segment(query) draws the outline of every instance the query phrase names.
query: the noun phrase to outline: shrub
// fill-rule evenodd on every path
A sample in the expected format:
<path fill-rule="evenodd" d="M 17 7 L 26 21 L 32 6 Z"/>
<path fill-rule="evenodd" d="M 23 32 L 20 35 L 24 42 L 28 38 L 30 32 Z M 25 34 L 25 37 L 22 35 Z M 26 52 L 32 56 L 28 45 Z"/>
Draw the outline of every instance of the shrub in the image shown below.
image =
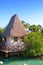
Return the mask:
<path fill-rule="evenodd" d="M 24 42 L 26 47 L 26 51 L 23 52 L 23 55 L 27 57 L 32 56 L 37 57 L 35 56 L 39 56 L 43 54 L 43 37 L 42 37 L 40 32 L 35 33 L 37 32 L 31 32 L 28 34 L 29 35 L 24 38 Z"/>

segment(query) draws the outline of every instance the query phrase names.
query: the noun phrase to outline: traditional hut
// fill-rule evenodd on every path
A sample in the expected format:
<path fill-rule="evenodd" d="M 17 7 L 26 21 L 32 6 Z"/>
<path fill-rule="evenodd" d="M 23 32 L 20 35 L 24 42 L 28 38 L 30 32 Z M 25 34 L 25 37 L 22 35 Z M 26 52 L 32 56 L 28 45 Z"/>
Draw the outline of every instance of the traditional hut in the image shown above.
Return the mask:
<path fill-rule="evenodd" d="M 3 37 L 2 42 L 3 40 L 2 51 L 6 53 L 11 52 L 17 52 L 18 50 L 23 48 L 24 47 L 23 44 L 22 38 L 27 35 L 27 33 L 22 23 L 19 19 L 17 15 L 16 14 L 12 16 L 8 25 L 7 26 L 5 31 L 2 36 Z M 7 53 L 6 56 L 8 56 Z"/>

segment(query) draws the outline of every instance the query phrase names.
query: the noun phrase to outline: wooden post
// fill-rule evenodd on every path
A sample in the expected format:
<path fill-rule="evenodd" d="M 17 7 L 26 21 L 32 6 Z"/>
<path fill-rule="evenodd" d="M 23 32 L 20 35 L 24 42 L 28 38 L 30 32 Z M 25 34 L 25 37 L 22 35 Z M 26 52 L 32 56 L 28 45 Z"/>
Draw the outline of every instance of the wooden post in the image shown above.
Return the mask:
<path fill-rule="evenodd" d="M 6 54 L 5 56 L 7 59 L 8 55 L 8 47 L 6 45 Z"/>
<path fill-rule="evenodd" d="M 5 57 L 8 58 L 8 53 L 6 53 Z"/>

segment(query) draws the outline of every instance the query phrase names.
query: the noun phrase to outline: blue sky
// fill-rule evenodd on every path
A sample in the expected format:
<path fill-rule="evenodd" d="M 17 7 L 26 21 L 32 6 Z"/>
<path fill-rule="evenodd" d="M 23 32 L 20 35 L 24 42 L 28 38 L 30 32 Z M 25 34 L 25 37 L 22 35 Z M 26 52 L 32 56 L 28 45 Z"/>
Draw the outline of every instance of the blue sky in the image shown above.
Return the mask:
<path fill-rule="evenodd" d="M 39 24 L 43 26 L 43 0 L 0 0 L 0 27 L 5 27 L 8 23 L 12 15 L 16 14 L 15 13 L 19 16 L 20 20 L 24 20 L 25 22 L 30 24 L 31 25 L 35 24 L 38 25 Z"/>

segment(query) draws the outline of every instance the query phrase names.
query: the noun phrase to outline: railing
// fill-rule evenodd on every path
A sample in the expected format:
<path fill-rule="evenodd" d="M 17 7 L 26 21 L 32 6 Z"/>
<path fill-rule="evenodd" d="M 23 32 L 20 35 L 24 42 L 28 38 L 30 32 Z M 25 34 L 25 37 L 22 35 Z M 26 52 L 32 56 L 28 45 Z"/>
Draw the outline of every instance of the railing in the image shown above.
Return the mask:
<path fill-rule="evenodd" d="M 11 46 L 3 46 L 0 50 L 3 52 L 13 52 L 24 51 L 25 49 L 24 43 L 22 42 L 20 42 L 16 44 L 15 43 Z"/>

